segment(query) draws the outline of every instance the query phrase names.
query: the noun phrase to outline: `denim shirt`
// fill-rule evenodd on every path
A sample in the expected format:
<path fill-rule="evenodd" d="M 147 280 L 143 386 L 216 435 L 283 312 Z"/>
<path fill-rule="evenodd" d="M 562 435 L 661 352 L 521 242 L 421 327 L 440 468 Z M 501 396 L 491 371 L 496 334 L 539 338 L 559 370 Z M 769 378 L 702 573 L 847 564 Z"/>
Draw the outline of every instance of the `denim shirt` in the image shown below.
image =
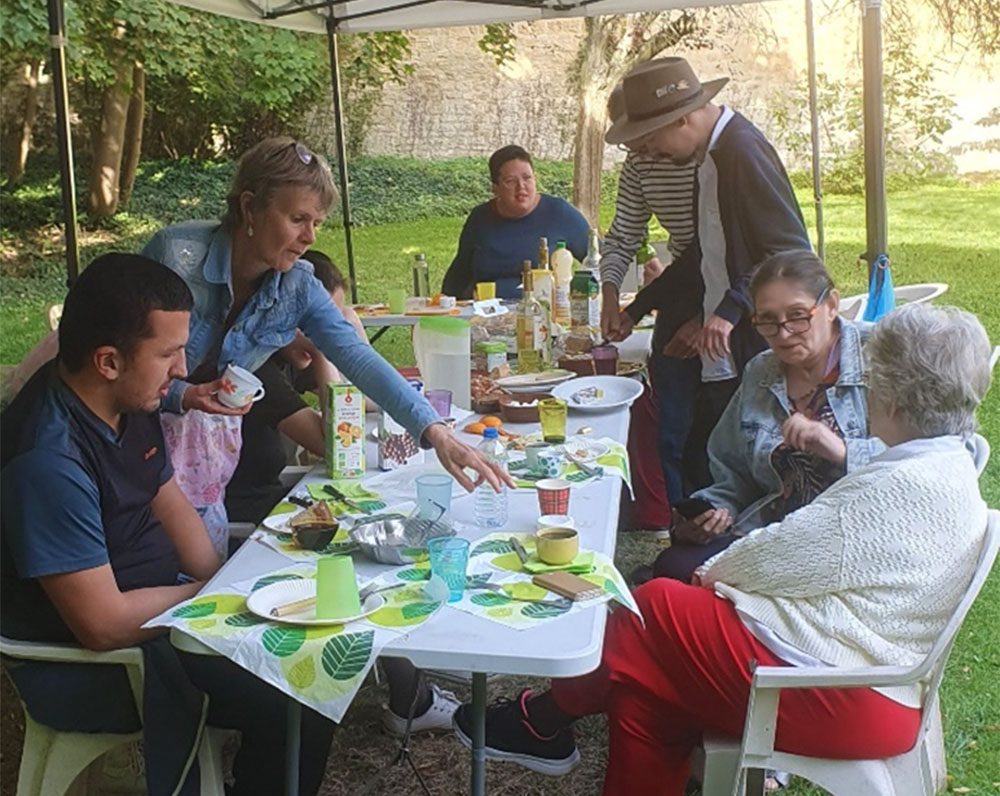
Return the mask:
<path fill-rule="evenodd" d="M 251 296 L 225 336 L 219 356 L 219 373 L 231 362 L 253 372 L 277 350 L 293 340 L 299 328 L 351 382 L 381 406 L 419 441 L 428 426 L 441 420 L 436 411 L 371 346 L 361 340 L 353 326 L 342 315 L 318 279 L 314 278 L 311 263 L 299 260 L 288 273 L 269 272 L 258 290 Z M 186 352 L 188 372 L 192 372 L 212 352 L 233 303 L 231 272 L 231 237 L 217 222 L 195 221 L 172 225 L 157 232 L 141 253 L 170 267 L 183 278 L 195 297 Z M 189 383 L 174 379 L 162 404 L 164 411 L 182 413 L 182 397 Z"/>
<path fill-rule="evenodd" d="M 741 383 L 709 438 L 708 449 L 714 484 L 691 495 L 720 508 L 726 508 L 735 519 L 734 532 L 745 533 L 760 526 L 759 512 L 782 493 L 783 485 L 771 462 L 772 453 L 782 441 L 781 426 L 792 415 L 785 380 L 778 359 L 770 349 L 757 355 L 747 363 Z M 846 468 L 848 473 L 865 465 L 886 447 L 879 439 L 869 436 L 863 346 L 871 332 L 874 324 L 853 322 L 840 318 L 840 374 L 836 383 L 826 391 L 827 400 L 843 436 L 847 451 Z"/>

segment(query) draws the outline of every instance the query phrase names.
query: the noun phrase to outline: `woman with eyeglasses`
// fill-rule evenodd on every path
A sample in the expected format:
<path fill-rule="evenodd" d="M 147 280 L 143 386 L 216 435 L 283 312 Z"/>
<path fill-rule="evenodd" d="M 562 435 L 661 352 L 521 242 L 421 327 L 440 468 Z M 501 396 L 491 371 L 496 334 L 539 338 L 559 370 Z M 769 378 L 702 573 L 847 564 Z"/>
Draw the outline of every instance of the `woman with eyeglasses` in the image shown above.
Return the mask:
<path fill-rule="evenodd" d="M 537 263 L 539 237 L 547 238 L 550 250 L 562 239 L 578 261 L 587 255 L 589 224 L 578 210 L 561 198 L 538 193 L 531 155 L 520 146 L 508 145 L 494 152 L 488 161 L 493 199 L 474 208 L 467 219 L 460 235 L 458 251 L 443 280 L 442 293 L 465 299 L 472 298 L 476 282 L 495 282 L 497 297 L 512 299 L 520 297 L 521 268 L 525 259 Z"/>
<path fill-rule="evenodd" d="M 688 582 L 697 567 L 747 533 L 783 517 L 809 503 L 846 473 L 867 464 L 884 446 L 869 433 L 862 347 L 871 332 L 871 325 L 849 321 L 838 316 L 839 295 L 821 260 L 809 250 L 791 250 L 772 255 L 756 269 L 749 287 L 754 306 L 753 325 L 770 346 L 747 364 L 741 384 L 710 436 L 708 448 L 713 484 L 675 505 L 671 547 L 660 554 L 653 566 L 653 577 L 670 577 Z"/>

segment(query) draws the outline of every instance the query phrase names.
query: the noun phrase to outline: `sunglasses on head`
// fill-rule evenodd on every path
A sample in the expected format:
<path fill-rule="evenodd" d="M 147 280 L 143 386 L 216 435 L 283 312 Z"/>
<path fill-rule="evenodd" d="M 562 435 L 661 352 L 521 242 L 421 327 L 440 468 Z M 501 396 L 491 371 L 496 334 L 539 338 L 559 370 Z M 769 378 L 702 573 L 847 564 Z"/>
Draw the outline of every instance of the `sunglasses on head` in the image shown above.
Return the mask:
<path fill-rule="evenodd" d="M 314 154 L 305 145 L 298 141 L 294 141 L 289 144 L 289 147 L 293 148 L 300 161 L 305 165 L 311 165 L 315 159 Z"/>

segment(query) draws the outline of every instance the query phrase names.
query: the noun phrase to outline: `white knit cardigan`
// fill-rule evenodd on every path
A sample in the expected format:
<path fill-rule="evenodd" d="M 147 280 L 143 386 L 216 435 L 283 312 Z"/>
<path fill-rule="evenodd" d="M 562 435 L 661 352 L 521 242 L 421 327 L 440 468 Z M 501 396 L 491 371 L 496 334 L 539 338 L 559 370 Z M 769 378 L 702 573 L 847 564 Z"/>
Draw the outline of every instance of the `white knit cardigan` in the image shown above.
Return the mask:
<path fill-rule="evenodd" d="M 866 466 L 845 476 L 810 504 L 736 542 L 698 569 L 702 584 L 735 604 L 739 612 L 771 630 L 780 640 L 829 665 L 848 667 L 874 665 L 915 665 L 928 653 L 968 586 L 977 563 L 987 523 L 987 508 L 980 495 L 977 474 L 969 451 L 958 436 L 915 440 L 887 449 Z M 902 704 L 919 707 L 922 697 L 917 687 L 876 689 Z"/>

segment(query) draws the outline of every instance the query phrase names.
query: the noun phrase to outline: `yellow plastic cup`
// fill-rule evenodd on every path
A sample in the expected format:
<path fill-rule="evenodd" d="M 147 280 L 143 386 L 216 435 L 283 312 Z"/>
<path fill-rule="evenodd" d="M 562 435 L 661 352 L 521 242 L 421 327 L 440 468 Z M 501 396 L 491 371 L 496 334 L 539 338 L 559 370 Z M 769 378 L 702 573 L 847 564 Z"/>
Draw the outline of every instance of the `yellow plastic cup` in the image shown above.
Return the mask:
<path fill-rule="evenodd" d="M 482 301 L 496 298 L 496 282 L 477 282 L 475 288 L 476 300 Z"/>

